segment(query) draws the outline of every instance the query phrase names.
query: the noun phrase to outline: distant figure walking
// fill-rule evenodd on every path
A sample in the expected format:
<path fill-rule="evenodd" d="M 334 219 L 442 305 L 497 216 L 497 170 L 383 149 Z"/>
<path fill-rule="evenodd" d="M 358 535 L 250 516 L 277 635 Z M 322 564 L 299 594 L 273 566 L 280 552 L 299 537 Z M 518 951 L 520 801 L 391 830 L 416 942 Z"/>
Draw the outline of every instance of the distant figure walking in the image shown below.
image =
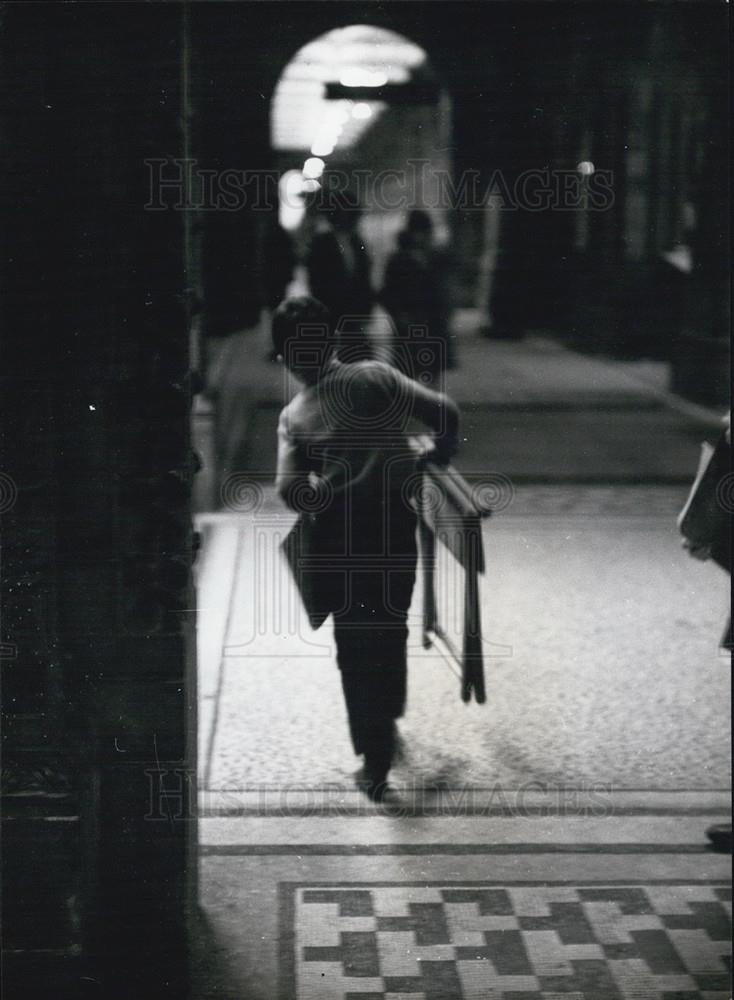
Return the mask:
<path fill-rule="evenodd" d="M 329 310 L 335 329 L 341 333 L 340 355 L 344 361 L 355 361 L 372 357 L 367 335 L 367 327 L 373 304 L 370 255 L 359 233 L 360 210 L 359 205 L 346 203 L 335 205 L 321 219 L 322 230 L 315 232 L 306 260 L 311 294 Z"/>
<path fill-rule="evenodd" d="M 434 246 L 433 227 L 429 214 L 421 210 L 414 210 L 409 214 L 406 227 L 398 234 L 396 250 L 388 260 L 381 295 L 382 303 L 394 321 L 397 337 L 394 353 L 395 364 L 409 376 L 424 381 L 434 381 L 446 368 L 455 366 L 455 358 L 449 333 L 450 311 L 448 255 Z"/>
<path fill-rule="evenodd" d="M 313 550 L 326 564 L 318 574 L 321 606 L 333 615 L 336 647 L 354 752 L 365 760 L 357 782 L 372 800 L 382 800 L 398 737 L 395 722 L 404 712 L 407 680 L 407 617 L 416 573 L 416 514 L 410 498 L 417 483 L 415 457 L 406 438 L 410 421 L 418 420 L 434 433 L 436 460 L 447 462 L 456 449 L 459 410 L 451 400 L 404 376 L 390 365 L 375 361 L 344 364 L 334 355 L 334 333 L 327 308 L 309 296 L 284 302 L 274 314 L 274 348 L 304 387 L 281 412 L 278 428 L 277 490 L 291 509 L 317 511 L 310 518 Z"/>

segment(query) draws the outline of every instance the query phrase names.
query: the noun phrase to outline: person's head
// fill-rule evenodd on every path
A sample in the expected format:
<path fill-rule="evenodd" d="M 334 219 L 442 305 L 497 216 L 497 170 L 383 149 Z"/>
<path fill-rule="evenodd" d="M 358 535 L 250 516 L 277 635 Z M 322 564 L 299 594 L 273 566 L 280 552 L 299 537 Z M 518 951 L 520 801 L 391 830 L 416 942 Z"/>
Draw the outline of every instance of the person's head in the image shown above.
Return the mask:
<path fill-rule="evenodd" d="M 329 310 L 318 300 L 310 296 L 300 296 L 283 300 L 273 314 L 271 330 L 274 350 L 283 360 L 290 371 L 302 381 L 311 384 L 317 382 L 331 358 L 335 344 Z"/>
<path fill-rule="evenodd" d="M 423 246 L 431 243 L 433 236 L 433 224 L 430 216 L 426 211 L 419 209 L 414 209 L 409 213 L 406 228 L 411 235 L 415 243 Z"/>

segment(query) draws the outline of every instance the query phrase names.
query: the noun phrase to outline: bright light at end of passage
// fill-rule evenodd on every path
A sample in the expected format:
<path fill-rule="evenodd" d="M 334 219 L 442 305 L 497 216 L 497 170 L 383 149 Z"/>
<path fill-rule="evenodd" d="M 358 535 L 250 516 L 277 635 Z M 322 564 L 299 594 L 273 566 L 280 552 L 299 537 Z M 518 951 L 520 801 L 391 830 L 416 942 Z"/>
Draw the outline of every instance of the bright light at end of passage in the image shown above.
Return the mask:
<path fill-rule="evenodd" d="M 350 87 L 383 87 L 388 81 L 388 77 L 386 73 L 379 71 L 372 71 L 367 69 L 356 67 L 351 67 L 344 70 L 340 76 L 340 82 L 343 86 Z"/>

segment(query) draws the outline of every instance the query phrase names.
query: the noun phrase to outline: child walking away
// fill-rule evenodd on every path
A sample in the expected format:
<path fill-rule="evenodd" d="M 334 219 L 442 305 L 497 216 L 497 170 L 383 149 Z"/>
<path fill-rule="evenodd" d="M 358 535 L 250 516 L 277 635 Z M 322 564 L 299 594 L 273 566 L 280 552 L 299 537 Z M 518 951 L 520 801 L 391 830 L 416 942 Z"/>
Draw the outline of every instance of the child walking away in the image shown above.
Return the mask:
<path fill-rule="evenodd" d="M 410 499 L 417 482 L 415 455 L 408 442 L 408 429 L 416 421 L 433 432 L 436 460 L 447 462 L 457 448 L 458 408 L 448 397 L 427 388 L 386 364 L 377 361 L 341 362 L 334 355 L 335 339 L 328 309 L 310 296 L 285 301 L 275 312 L 273 326 L 274 349 L 304 387 L 281 412 L 278 429 L 277 489 L 284 502 L 308 521 L 310 553 L 317 554 L 321 568 L 313 577 L 322 614 L 332 613 L 337 654 L 353 747 L 365 760 L 357 782 L 370 798 L 380 802 L 388 792 L 387 777 L 398 745 L 396 722 L 405 709 L 407 676 L 407 616 L 416 574 L 416 514 Z"/>

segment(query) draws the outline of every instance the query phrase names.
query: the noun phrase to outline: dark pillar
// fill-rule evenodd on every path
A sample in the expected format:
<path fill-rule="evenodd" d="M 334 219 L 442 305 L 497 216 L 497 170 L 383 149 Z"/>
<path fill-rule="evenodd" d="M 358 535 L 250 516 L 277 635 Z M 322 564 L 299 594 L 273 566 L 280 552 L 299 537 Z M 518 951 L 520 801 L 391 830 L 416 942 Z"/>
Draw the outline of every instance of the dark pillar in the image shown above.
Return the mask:
<path fill-rule="evenodd" d="M 202 207 L 197 218 L 202 248 L 203 330 L 208 337 L 219 337 L 256 325 L 264 302 L 260 259 L 261 235 L 268 220 L 277 209 L 277 178 L 270 161 L 269 140 L 270 95 L 266 77 L 277 73 L 276 65 L 270 65 L 264 73 L 262 45 L 254 42 L 255 31 L 261 43 L 275 44 L 261 24 L 274 14 L 265 8 L 257 12 L 252 5 L 192 5 L 191 13 L 193 119 L 191 148 L 194 163 L 195 185 Z"/>
<path fill-rule="evenodd" d="M 3 395 L 9 411 L 2 468 L 17 498 L 3 512 L 3 650 L 4 769 L 7 774 L 4 847 L 8 912 L 3 934 L 15 951 L 4 962 L 4 996 L 182 997 L 186 995 L 186 918 L 193 759 L 187 740 L 187 718 L 195 691 L 186 685 L 187 635 L 193 602 L 189 583 L 192 540 L 188 510 L 191 471 L 185 264 L 182 213 L 149 211 L 148 158 L 183 154 L 181 103 L 182 5 L 33 5 L 12 5 L 4 9 L 2 95 L 7 115 L 6 140 L 12 151 L 2 186 L 8 240 Z M 181 798 L 156 796 L 162 769 L 172 791 L 182 781 Z"/>

